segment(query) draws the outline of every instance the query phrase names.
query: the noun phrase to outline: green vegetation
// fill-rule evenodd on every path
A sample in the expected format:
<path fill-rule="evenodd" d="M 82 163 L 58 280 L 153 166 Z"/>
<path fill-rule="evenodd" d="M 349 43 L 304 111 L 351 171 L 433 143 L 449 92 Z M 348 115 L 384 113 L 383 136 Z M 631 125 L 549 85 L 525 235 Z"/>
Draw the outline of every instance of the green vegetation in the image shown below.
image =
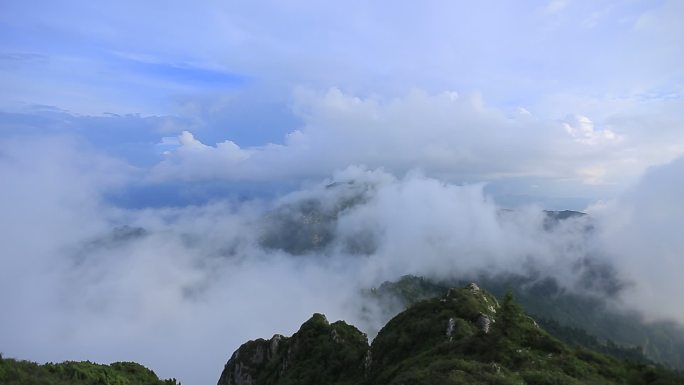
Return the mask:
<path fill-rule="evenodd" d="M 388 322 L 369 347 L 364 336 L 355 328 L 342 322 L 329 324 L 323 315 L 316 314 L 291 338 L 276 336 L 270 340 L 250 341 L 238 349 L 229 360 L 219 381 L 219 385 L 322 384 L 399 385 L 458 384 L 543 385 L 560 384 L 575 385 L 586 384 L 683 385 L 684 376 L 646 363 L 624 361 L 580 347 L 567 345 L 547 333 L 513 301 L 513 294 L 508 292 L 500 305 L 494 296 L 472 284 L 462 289 L 450 289 L 444 297 L 420 300 Z"/>
<path fill-rule="evenodd" d="M 684 385 L 684 376 L 651 363 L 642 356 L 639 349 L 626 349 L 601 341 L 579 329 L 571 328 L 549 320 L 538 323 L 524 312 L 522 306 L 513 301 L 513 292 L 508 291 L 501 302 L 493 295 L 473 284 L 460 289 L 450 289 L 441 297 L 421 299 L 426 293 L 437 289 L 439 285 L 414 277 L 408 277 L 395 284 L 387 284 L 370 293 L 377 297 L 396 291 L 416 302 L 388 322 L 369 346 L 366 335 L 341 320 L 330 324 L 322 314 L 315 314 L 291 337 L 276 335 L 269 340 L 260 339 L 243 344 L 227 362 L 217 385 L 426 385 L 487 384 L 510 385 Z M 180 385 L 175 379 L 160 380 L 153 371 L 133 362 L 120 362 L 104 365 L 87 361 L 42 364 L 3 358 L 0 354 L 0 385 Z M 557 335 L 562 335 L 571 343 L 565 343 L 545 331 L 541 326 L 546 326 Z"/>
<path fill-rule="evenodd" d="M 466 288 L 455 291 L 440 299 L 429 299 L 415 304 L 392 320 L 378 334 L 371 347 L 373 363 L 367 381 L 371 384 L 576 384 L 684 384 L 684 379 L 676 374 L 653 366 L 626 362 L 581 348 L 571 347 L 554 338 L 543 330 L 513 302 L 512 294 L 507 294 L 501 305 L 491 309 L 492 297 L 484 291 Z M 491 327 L 486 333 L 478 324 L 478 317 L 491 317 Z M 449 336 L 449 324 L 454 325 Z"/>
<path fill-rule="evenodd" d="M 292 337 L 288 338 L 277 335 L 269 340 L 260 339 L 243 344 L 233 355 L 226 365 L 217 385 L 238 384 L 318 385 L 323 384 L 355 385 L 363 382 L 368 343 L 366 336 L 354 327 L 340 321 L 330 324 L 322 314 L 314 314 Z"/>
<path fill-rule="evenodd" d="M 553 336 L 570 345 L 583 347 L 619 358 L 646 363 L 654 362 L 680 370 L 684 370 L 684 330 L 681 326 L 666 322 L 647 323 L 637 313 L 612 311 L 604 299 L 566 292 L 551 279 L 536 279 L 528 277 L 510 275 L 491 278 L 483 277 L 477 279 L 481 286 L 497 296 L 503 296 L 508 288 L 512 289 L 518 303 Z M 385 282 L 376 289 L 366 292 L 367 297 L 376 299 L 380 304 L 390 304 L 386 314 L 394 314 L 421 300 L 441 295 L 450 287 L 465 285 L 466 281 L 459 280 L 444 282 L 437 282 L 425 278 L 407 275 L 394 282 Z"/>
<path fill-rule="evenodd" d="M 107 365 L 96 364 L 88 361 L 80 362 L 69 361 L 61 363 L 51 363 L 40 365 L 33 362 L 4 358 L 0 357 L 0 384 L 7 385 L 181 385 L 174 379 L 160 380 L 154 372 L 137 363 L 129 362 L 118 362 Z"/>

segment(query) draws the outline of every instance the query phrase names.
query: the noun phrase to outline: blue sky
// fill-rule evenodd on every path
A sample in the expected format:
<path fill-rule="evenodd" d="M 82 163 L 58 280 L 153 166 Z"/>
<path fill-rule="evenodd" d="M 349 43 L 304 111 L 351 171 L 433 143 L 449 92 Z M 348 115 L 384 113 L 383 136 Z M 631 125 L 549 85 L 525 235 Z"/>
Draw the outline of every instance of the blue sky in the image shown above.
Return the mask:
<path fill-rule="evenodd" d="M 0 138 L 63 135 L 79 137 L 96 151 L 142 169 L 129 185 L 136 191 L 155 184 L 225 184 L 226 188 L 256 182 L 268 185 L 326 177 L 350 165 L 381 167 L 399 175 L 413 168 L 455 183 L 489 182 L 491 192 L 514 205 L 517 199 L 578 208 L 596 200 L 612 198 L 650 166 L 667 163 L 684 152 L 683 103 L 684 7 L 680 1 L 552 1 L 459 3 L 439 0 L 420 4 L 358 1 L 321 4 L 307 1 L 275 2 L 117 2 L 98 4 L 81 1 L 40 2 L 4 1 L 0 18 Z M 177 138 L 186 130 L 202 146 L 186 152 Z"/>

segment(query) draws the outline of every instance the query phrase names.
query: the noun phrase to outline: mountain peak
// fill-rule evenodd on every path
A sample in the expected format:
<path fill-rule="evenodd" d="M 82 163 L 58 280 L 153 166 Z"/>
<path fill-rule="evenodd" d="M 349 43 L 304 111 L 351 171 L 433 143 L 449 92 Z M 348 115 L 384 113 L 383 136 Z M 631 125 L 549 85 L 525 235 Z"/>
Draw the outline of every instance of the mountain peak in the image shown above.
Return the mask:
<path fill-rule="evenodd" d="M 337 321 L 331 324 L 323 314 L 314 313 L 310 319 L 303 323 L 299 330 L 289 338 L 277 334 L 269 340 L 259 339 L 245 343 L 232 355 L 218 381 L 218 385 L 302 384 L 354 384 L 362 382 L 365 369 L 368 350 L 368 341 L 366 335 L 353 326 L 341 321 Z"/>
<path fill-rule="evenodd" d="M 567 346 L 549 335 L 513 301 L 513 295 L 509 291 L 501 303 L 490 293 L 473 283 L 460 288 L 451 288 L 442 296 L 417 302 L 387 322 L 369 347 L 366 335 L 341 320 L 330 324 L 323 314 L 316 313 L 291 337 L 251 341 L 241 346 L 227 363 L 217 385 L 304 385 L 325 384 L 329 385 L 424 384 L 566 384 L 575 385 L 587 383 L 616 384 L 684 384 L 682 378 L 673 373 L 645 365 L 628 363 L 584 349 Z"/>

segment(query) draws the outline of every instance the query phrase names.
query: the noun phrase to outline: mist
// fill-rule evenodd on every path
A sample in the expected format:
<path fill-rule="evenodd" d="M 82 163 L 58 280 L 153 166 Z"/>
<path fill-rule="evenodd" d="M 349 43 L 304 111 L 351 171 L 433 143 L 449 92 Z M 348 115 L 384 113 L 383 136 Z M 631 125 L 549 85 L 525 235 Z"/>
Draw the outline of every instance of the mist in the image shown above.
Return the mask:
<path fill-rule="evenodd" d="M 401 174 L 358 166 L 345 167 L 325 179 L 303 184 L 300 189 L 272 199 L 216 199 L 203 204 L 180 207 L 132 209 L 119 208 L 106 199 L 107 194 L 139 178 L 139 171 L 123 162 L 89 150 L 87 145 L 72 138 L 60 137 L 47 140 L 7 140 L 0 149 L 0 173 L 9 181 L 0 192 L 0 241 L 2 245 L 0 344 L 5 355 L 38 361 L 87 360 L 99 362 L 134 360 L 154 369 L 162 377 L 175 377 L 190 385 L 214 383 L 231 352 L 248 339 L 293 333 L 313 312 L 324 312 L 330 320 L 343 319 L 373 336 L 388 317 L 363 299 L 361 291 L 409 273 L 437 279 L 537 272 L 556 279 L 564 289 L 592 295 L 609 296 L 596 282 L 586 281 L 586 259 L 609 267 L 626 288 L 610 298 L 618 305 L 644 312 L 651 319 L 684 320 L 681 306 L 676 305 L 677 294 L 684 292 L 678 272 L 682 271 L 684 245 L 679 234 L 684 216 L 677 205 L 682 192 L 683 159 L 650 170 L 623 198 L 591 207 L 592 216 L 577 216 L 550 226 L 541 207 L 527 206 L 511 210 L 499 206 L 484 191 L 484 184 L 453 184 L 414 170 Z"/>
<path fill-rule="evenodd" d="M 673 302 L 673 298 L 684 292 L 684 283 L 680 277 L 684 267 L 684 240 L 681 233 L 684 228 L 684 208 L 681 203 L 684 192 L 684 157 L 680 157 L 667 164 L 652 167 L 646 171 L 640 181 L 630 188 L 619 198 L 613 201 L 596 204 L 590 210 L 602 225 L 600 229 L 600 246 L 620 270 L 624 279 L 635 284 L 627 288 L 623 298 L 627 303 L 644 311 L 648 318 L 653 319 L 672 317 L 680 321 L 684 320 L 684 307 Z"/>

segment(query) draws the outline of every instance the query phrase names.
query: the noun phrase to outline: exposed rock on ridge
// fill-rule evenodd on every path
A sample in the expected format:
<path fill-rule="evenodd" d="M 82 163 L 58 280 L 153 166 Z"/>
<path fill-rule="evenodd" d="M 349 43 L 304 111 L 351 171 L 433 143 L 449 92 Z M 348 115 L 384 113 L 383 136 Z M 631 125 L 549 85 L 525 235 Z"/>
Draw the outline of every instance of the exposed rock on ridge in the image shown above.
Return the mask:
<path fill-rule="evenodd" d="M 352 326 L 340 321 L 329 324 L 323 315 L 315 314 L 291 338 L 279 337 L 273 349 L 274 339 L 251 341 L 240 347 L 227 363 L 218 385 L 320 385 L 375 385 L 428 384 L 454 385 L 459 384 L 602 384 L 665 385 L 684 384 L 684 378 L 674 373 L 642 364 L 630 364 L 585 349 L 569 347 L 547 334 L 513 302 L 510 293 L 501 304 L 492 295 L 473 284 L 461 289 L 450 289 L 445 296 L 418 302 L 388 322 L 369 347 L 365 335 Z"/>
<path fill-rule="evenodd" d="M 232 355 L 218 381 L 218 385 L 303 384 L 357 384 L 362 382 L 368 356 L 368 341 L 366 335 L 341 320 L 330 324 L 323 314 L 315 314 L 290 338 L 275 334 L 270 340 L 259 339 L 245 343 Z"/>

